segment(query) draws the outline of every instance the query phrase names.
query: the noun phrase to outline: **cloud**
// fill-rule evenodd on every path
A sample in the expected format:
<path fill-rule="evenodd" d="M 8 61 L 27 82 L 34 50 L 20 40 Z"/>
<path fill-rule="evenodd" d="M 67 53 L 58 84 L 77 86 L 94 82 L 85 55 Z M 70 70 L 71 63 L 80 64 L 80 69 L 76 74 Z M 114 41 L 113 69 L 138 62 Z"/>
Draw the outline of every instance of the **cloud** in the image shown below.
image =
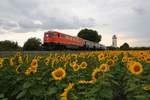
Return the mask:
<path fill-rule="evenodd" d="M 0 28 L 6 30 L 10 30 L 10 31 L 14 29 L 18 26 L 16 22 L 10 20 L 10 21 L 3 19 L 4 20 L 0 19 Z"/>
<path fill-rule="evenodd" d="M 150 19 L 149 21 L 150 15 L 149 9 L 150 5 L 150 0 L 106 0 L 51 0 L 2 0 L 0 4 L 0 34 L 4 33 L 5 34 L 10 34 L 8 33 L 14 34 L 18 33 L 20 34 L 24 34 L 28 32 L 35 32 L 47 30 L 67 30 L 76 30 L 80 31 L 79 30 L 86 27 L 90 28 L 97 29 L 100 34 L 106 39 L 109 34 L 109 38 L 110 37 L 114 34 L 118 34 L 118 38 L 120 34 L 118 33 L 123 33 L 125 37 L 121 37 L 120 38 L 124 38 L 124 41 L 130 41 L 129 38 L 133 38 L 131 40 L 135 39 L 134 40 L 142 42 L 138 44 L 143 45 L 148 45 L 150 34 L 149 25 L 150 27 Z M 107 41 L 103 39 L 103 41 L 105 41 L 108 45 L 108 39 Z M 137 43 L 135 41 L 133 45 Z"/>
<path fill-rule="evenodd" d="M 93 18 L 88 17 L 86 18 L 81 18 L 72 13 L 70 8 L 65 7 L 65 3 L 61 3 L 63 4 L 59 6 L 57 6 L 57 2 L 59 5 L 59 1 L 52 0 L 50 3 L 49 0 L 45 0 L 43 3 L 41 0 L 38 1 L 36 0 L 23 0 L 25 1 L 19 0 L 6 0 L 6 3 L 4 0 L 2 4 L 0 4 L 1 5 L 3 5 L 2 8 L 5 12 L 0 10 L 2 12 L 0 15 L 3 15 L 2 18 L 5 17 L 10 21 L 13 20 L 19 25 L 14 27 L 20 27 L 15 29 L 17 30 L 12 30 L 15 32 L 26 32 L 49 29 L 76 29 L 82 27 L 87 27 L 94 26 L 95 23 Z M 43 24 L 36 24 L 35 25 L 34 20 L 37 20 Z M 8 26 L 10 23 L 6 23 L 4 24 L 6 25 L 2 24 L 3 25 L 2 27 L 6 26 L 4 25 Z M 4 22 L 4 20 L 0 20 L 3 22 Z M 8 8 L 6 7 L 9 6 Z M 2 14 L 5 13 L 4 15 Z M 11 17 L 6 17 L 9 16 Z M 48 6 L 47 4 L 48 2 Z M 4 5 L 5 3 L 5 7 Z M 63 8 L 60 8 L 61 7 Z M 5 15 L 7 16 L 4 16 Z"/>

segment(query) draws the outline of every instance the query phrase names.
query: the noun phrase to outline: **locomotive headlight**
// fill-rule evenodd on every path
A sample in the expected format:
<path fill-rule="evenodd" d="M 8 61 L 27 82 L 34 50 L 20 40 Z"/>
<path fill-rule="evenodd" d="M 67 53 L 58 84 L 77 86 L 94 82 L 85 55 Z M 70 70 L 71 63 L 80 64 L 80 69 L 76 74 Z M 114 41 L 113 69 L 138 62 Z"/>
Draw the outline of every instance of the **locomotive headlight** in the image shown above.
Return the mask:
<path fill-rule="evenodd" d="M 50 35 L 46 34 L 46 38 L 47 37 Z"/>

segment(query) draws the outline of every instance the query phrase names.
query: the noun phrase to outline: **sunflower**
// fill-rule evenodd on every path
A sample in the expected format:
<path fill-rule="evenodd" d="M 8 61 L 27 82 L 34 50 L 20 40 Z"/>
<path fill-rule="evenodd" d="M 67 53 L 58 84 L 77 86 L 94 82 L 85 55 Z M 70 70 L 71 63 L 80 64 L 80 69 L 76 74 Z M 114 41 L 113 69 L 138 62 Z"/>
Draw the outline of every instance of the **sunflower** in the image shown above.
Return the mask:
<path fill-rule="evenodd" d="M 109 71 L 109 65 L 107 64 L 102 64 L 102 66 L 101 64 L 99 68 L 100 72 L 105 72 Z"/>
<path fill-rule="evenodd" d="M 98 55 L 99 62 L 100 61 L 105 59 L 105 57 L 104 53 L 102 53 Z"/>
<path fill-rule="evenodd" d="M 26 76 L 30 75 L 30 71 L 28 69 L 25 71 L 25 75 L 28 75 Z"/>
<path fill-rule="evenodd" d="M 59 96 L 61 96 L 60 100 L 68 100 L 67 97 L 67 92 L 64 92 L 64 93 Z"/>
<path fill-rule="evenodd" d="M 113 59 L 115 62 L 118 61 L 118 57 L 116 56 L 114 56 Z"/>
<path fill-rule="evenodd" d="M 74 71 L 78 71 L 80 67 L 79 66 L 76 62 L 72 64 L 72 67 Z"/>
<path fill-rule="evenodd" d="M 20 64 L 24 63 L 23 62 L 22 56 L 19 56 L 18 59 L 18 63 Z"/>
<path fill-rule="evenodd" d="M 37 59 L 33 59 L 31 63 L 31 67 L 36 68 L 38 67 L 38 63 Z"/>
<path fill-rule="evenodd" d="M 139 62 L 135 62 L 129 66 L 129 71 L 134 74 L 137 75 L 141 74 L 143 71 L 143 67 Z"/>
<path fill-rule="evenodd" d="M 23 70 L 19 64 L 16 68 L 16 73 L 18 74 L 22 74 L 23 72 Z"/>
<path fill-rule="evenodd" d="M 130 61 L 132 62 L 128 62 L 127 65 L 127 69 L 130 70 L 131 65 L 132 65 L 136 62 L 134 61 Z"/>
<path fill-rule="evenodd" d="M 150 90 L 150 86 L 145 86 L 142 88 L 146 91 Z"/>
<path fill-rule="evenodd" d="M 47 57 L 44 61 L 46 65 L 48 65 L 50 60 L 49 61 L 49 57 Z"/>
<path fill-rule="evenodd" d="M 9 61 L 10 65 L 13 66 L 14 64 L 14 57 L 11 57 Z"/>
<path fill-rule="evenodd" d="M 128 61 L 128 57 L 126 56 L 125 55 L 122 59 L 122 62 L 127 62 Z"/>
<path fill-rule="evenodd" d="M 141 56 L 138 58 L 142 61 L 145 61 L 146 56 L 145 58 L 145 56 Z"/>
<path fill-rule="evenodd" d="M 87 63 L 86 62 L 82 62 L 80 65 L 81 70 L 82 69 L 86 69 L 87 67 Z"/>
<path fill-rule="evenodd" d="M 142 55 L 140 56 L 144 55 L 144 53 L 142 50 L 140 53 L 139 51 L 139 55 Z"/>
<path fill-rule="evenodd" d="M 115 61 L 111 59 L 107 61 L 107 64 L 111 66 L 112 65 L 113 65 Z"/>
<path fill-rule="evenodd" d="M 74 84 L 73 83 L 69 83 L 69 84 L 67 88 L 68 91 L 73 88 Z"/>
<path fill-rule="evenodd" d="M 32 75 L 36 73 L 37 72 L 37 68 L 33 67 L 29 67 L 25 72 L 25 75 L 29 76 L 27 75 Z"/>
<path fill-rule="evenodd" d="M 127 57 L 127 62 L 132 62 L 133 61 L 131 57 L 129 57 L 128 59 Z"/>
<path fill-rule="evenodd" d="M 0 68 L 4 67 L 3 66 L 3 60 L 4 62 L 3 58 L 0 58 Z"/>
<path fill-rule="evenodd" d="M 39 62 L 42 57 L 41 56 L 37 56 L 37 59 Z"/>
<path fill-rule="evenodd" d="M 25 76 L 26 74 L 27 76 L 33 74 L 32 69 L 30 66 L 25 72 Z"/>
<path fill-rule="evenodd" d="M 64 90 L 64 92 L 59 96 L 61 96 L 61 100 L 68 100 L 68 92 L 73 88 L 74 84 L 73 83 L 69 83 L 69 84 Z"/>
<path fill-rule="evenodd" d="M 66 73 L 64 69 L 62 68 L 58 68 L 51 73 L 53 78 L 56 80 L 62 80 L 66 75 Z"/>
<path fill-rule="evenodd" d="M 96 81 L 90 80 L 79 80 L 78 83 L 81 84 L 92 84 Z"/>
<path fill-rule="evenodd" d="M 95 68 L 92 73 L 92 80 L 96 80 L 95 81 L 97 80 L 97 76 L 96 76 L 98 72 L 100 72 L 99 68 Z"/>
<path fill-rule="evenodd" d="M 34 68 L 34 70 L 31 66 L 30 68 L 32 69 L 29 70 L 31 75 L 35 74 L 37 72 L 37 68 Z"/>
<path fill-rule="evenodd" d="M 145 58 L 145 62 L 150 63 L 150 56 L 146 57 Z"/>

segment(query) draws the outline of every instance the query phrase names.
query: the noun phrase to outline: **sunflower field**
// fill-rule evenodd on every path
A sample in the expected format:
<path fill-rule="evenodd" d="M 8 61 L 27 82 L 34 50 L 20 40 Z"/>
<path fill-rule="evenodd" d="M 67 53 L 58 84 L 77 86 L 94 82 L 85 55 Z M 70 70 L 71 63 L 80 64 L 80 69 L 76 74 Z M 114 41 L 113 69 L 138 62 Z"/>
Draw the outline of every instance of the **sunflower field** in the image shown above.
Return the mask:
<path fill-rule="evenodd" d="M 92 52 L 87 52 L 67 53 L 63 52 L 57 53 L 50 53 L 46 55 L 38 54 L 34 56 L 29 54 L 22 54 L 21 52 L 17 52 L 15 55 L 5 56 L 0 56 L 0 100 L 150 100 L 150 51 L 90 51 Z"/>

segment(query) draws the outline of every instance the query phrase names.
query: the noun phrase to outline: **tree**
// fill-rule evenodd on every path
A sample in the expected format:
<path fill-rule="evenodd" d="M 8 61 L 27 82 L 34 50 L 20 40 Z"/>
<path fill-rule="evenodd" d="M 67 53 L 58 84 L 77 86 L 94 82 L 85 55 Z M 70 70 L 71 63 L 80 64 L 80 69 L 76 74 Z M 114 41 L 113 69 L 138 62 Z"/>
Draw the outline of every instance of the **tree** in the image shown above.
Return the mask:
<path fill-rule="evenodd" d="M 121 47 L 120 45 L 120 49 L 123 50 L 129 50 L 130 48 L 128 43 L 124 43 Z"/>
<path fill-rule="evenodd" d="M 24 50 L 30 51 L 28 50 L 32 51 L 37 50 L 41 50 L 41 44 L 42 44 L 40 39 L 38 39 L 34 37 L 33 38 L 29 38 L 24 44 L 23 49 Z"/>
<path fill-rule="evenodd" d="M 82 29 L 78 34 L 78 37 L 91 41 L 96 42 L 100 42 L 102 37 L 102 36 L 97 34 L 99 33 L 95 30 L 84 28 L 86 29 Z"/>
<path fill-rule="evenodd" d="M 22 48 L 17 44 L 19 43 L 8 40 L 4 40 L 6 41 L 0 41 L 0 51 L 13 51 L 20 50 Z"/>

